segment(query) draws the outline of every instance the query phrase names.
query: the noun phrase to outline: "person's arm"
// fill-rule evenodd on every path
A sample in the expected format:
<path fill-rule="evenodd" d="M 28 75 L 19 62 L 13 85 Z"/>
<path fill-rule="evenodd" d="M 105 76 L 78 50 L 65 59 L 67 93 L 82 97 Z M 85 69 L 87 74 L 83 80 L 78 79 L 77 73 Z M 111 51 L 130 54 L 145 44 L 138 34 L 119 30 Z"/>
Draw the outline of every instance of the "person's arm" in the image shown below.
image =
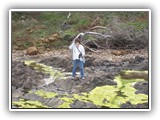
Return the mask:
<path fill-rule="evenodd" d="M 85 54 L 85 50 L 83 46 L 82 47 L 82 56 L 86 55 Z"/>
<path fill-rule="evenodd" d="M 74 40 L 71 45 L 70 44 L 69 49 L 73 49 L 73 47 L 75 44 Z"/>

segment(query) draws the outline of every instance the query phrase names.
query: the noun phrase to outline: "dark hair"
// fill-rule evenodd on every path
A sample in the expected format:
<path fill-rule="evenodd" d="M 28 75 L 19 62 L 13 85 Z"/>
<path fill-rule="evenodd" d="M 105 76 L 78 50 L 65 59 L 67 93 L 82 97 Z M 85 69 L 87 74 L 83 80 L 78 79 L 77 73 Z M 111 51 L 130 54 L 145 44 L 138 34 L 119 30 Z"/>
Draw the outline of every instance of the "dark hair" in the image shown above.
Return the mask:
<path fill-rule="evenodd" d="M 81 42 L 79 38 L 75 40 L 75 43 L 77 43 L 81 44 Z"/>

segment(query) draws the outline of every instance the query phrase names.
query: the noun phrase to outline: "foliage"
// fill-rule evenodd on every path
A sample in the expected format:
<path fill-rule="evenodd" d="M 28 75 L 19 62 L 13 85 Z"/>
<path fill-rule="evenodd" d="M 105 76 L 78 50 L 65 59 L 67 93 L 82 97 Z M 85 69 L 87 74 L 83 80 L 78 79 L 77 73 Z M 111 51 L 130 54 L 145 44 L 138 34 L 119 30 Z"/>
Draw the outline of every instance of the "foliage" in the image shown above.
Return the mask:
<path fill-rule="evenodd" d="M 48 38 L 51 34 L 56 33 L 60 33 L 60 36 L 57 43 L 55 40 L 55 44 L 51 44 L 55 47 L 56 46 L 64 47 L 62 46 L 68 45 L 70 41 L 67 39 L 68 42 L 64 42 L 64 36 L 68 35 L 72 37 L 76 36 L 79 32 L 83 32 L 89 30 L 89 28 L 97 25 L 100 26 L 106 26 L 108 35 L 111 30 L 112 32 L 112 36 L 117 37 L 114 35 L 118 34 L 122 34 L 123 33 L 125 38 L 129 39 L 130 33 L 133 37 L 133 33 L 137 36 L 142 34 L 142 37 L 145 29 L 148 29 L 148 12 L 115 12 L 112 11 L 108 12 L 77 12 L 71 12 L 71 16 L 68 20 L 67 18 L 68 12 L 61 12 L 59 11 L 55 12 L 50 11 L 46 12 L 13 12 L 12 15 L 12 36 L 14 43 L 14 45 L 18 45 L 20 41 L 17 41 L 19 38 L 24 42 L 29 40 L 33 42 L 38 39 L 43 38 Z M 24 50 L 26 47 L 31 46 L 31 44 L 25 45 L 24 43 L 24 48 L 22 43 L 21 46 Z M 38 25 L 42 25 L 46 28 L 45 29 L 41 28 L 35 29 Z M 44 43 L 40 44 L 34 44 L 39 47 L 47 45 Z M 33 31 L 29 35 L 26 31 L 27 29 L 31 29 Z M 65 25 L 61 25 L 64 23 L 65 21 Z M 30 39 L 25 39 L 27 37 Z M 66 29 L 62 28 L 66 27 Z M 50 45 L 50 43 L 47 44 Z"/>

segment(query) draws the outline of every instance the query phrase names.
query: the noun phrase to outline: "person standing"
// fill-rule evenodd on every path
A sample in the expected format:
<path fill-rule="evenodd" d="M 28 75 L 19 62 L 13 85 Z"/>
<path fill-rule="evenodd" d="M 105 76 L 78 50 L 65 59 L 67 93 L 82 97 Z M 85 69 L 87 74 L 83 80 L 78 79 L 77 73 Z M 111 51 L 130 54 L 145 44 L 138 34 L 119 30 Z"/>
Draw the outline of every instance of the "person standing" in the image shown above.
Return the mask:
<path fill-rule="evenodd" d="M 80 70 L 80 76 L 83 81 L 84 79 L 84 60 L 85 50 L 83 46 L 81 44 L 80 39 L 76 39 L 76 41 L 75 39 L 69 47 L 69 50 L 70 48 L 73 52 L 73 64 L 72 75 L 71 79 L 74 79 L 75 78 L 77 66 L 79 66 Z"/>

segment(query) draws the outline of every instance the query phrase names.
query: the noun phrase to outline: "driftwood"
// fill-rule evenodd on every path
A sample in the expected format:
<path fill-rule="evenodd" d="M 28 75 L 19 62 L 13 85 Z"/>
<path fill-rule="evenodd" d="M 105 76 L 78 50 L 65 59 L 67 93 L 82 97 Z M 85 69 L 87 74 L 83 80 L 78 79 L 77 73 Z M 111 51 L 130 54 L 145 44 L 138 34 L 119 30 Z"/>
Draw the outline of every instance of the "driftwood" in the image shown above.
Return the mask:
<path fill-rule="evenodd" d="M 73 43 L 77 38 L 83 38 L 81 39 L 82 41 L 82 45 L 84 45 L 84 47 L 88 48 L 89 50 L 93 52 L 98 52 L 96 51 L 85 45 L 85 44 L 87 43 L 83 44 L 83 40 L 84 36 L 88 34 L 93 35 L 100 36 L 104 38 L 105 39 L 109 38 L 112 36 L 110 35 L 105 35 L 100 33 L 94 32 L 83 32 L 85 33 L 80 33 L 73 39 Z M 100 47 L 102 46 L 100 46 L 93 40 L 92 39 L 93 43 L 99 48 Z"/>

